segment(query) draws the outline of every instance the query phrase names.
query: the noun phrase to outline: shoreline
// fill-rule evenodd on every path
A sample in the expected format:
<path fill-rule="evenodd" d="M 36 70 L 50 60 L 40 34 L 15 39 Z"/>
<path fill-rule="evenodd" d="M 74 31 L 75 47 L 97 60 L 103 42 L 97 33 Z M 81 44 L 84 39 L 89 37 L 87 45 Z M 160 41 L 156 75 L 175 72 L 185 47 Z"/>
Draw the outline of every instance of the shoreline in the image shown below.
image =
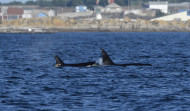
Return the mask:
<path fill-rule="evenodd" d="M 11 21 L 3 21 L 3 22 L 0 26 L 0 33 L 46 33 L 67 32 L 190 32 L 190 20 L 185 22 L 181 21 L 151 21 L 139 19 L 135 20 L 135 21 L 128 18 L 120 19 L 113 19 L 93 20 L 79 20 L 69 19 L 49 18 L 35 18 L 31 19 L 22 19 Z"/>
<path fill-rule="evenodd" d="M 51 33 L 66 32 L 190 32 L 190 30 L 184 29 L 171 29 L 173 30 L 169 29 L 171 30 L 167 29 L 169 30 L 163 29 L 95 29 L 91 28 L 87 29 L 73 29 L 57 28 L 28 28 L 33 30 L 29 31 L 29 30 L 25 28 L 21 29 L 23 28 L 16 29 L 11 27 L 6 27 L 8 28 L 1 30 L 0 28 L 0 33 L 30 33 L 28 34 L 35 33 L 33 34 L 38 33 Z"/>

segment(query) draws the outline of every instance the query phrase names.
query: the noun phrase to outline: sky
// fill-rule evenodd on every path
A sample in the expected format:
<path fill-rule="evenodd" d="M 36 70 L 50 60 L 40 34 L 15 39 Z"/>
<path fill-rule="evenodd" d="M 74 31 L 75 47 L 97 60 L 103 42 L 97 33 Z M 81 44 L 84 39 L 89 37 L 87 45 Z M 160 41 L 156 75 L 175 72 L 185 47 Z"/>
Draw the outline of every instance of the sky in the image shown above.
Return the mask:
<path fill-rule="evenodd" d="M 28 1 L 32 1 L 30 0 L 0 0 L 1 3 L 6 3 L 14 1 L 24 2 Z M 36 0 L 32 0 L 34 1 Z"/>

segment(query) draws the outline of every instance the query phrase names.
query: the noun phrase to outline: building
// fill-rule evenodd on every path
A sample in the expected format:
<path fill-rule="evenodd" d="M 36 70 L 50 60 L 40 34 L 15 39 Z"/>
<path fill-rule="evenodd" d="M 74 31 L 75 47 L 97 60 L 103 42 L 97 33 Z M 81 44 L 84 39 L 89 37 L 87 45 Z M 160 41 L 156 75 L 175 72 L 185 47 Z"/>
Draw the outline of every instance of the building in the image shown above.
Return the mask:
<path fill-rule="evenodd" d="M 7 16 L 8 20 L 13 20 L 22 18 L 22 16 L 24 12 L 25 11 L 21 8 L 17 7 L 9 7 L 7 11 L 7 14 L 8 18 Z"/>
<path fill-rule="evenodd" d="M 8 7 L 0 7 L 0 21 L 8 19 L 7 18 L 7 15 L 6 17 L 7 13 Z"/>
<path fill-rule="evenodd" d="M 179 21 L 186 21 L 190 20 L 190 10 L 186 11 L 174 14 L 166 16 L 153 19 L 152 20 L 152 21 L 157 20 L 170 21 L 176 20 Z"/>
<path fill-rule="evenodd" d="M 17 7 L 1 7 L 0 17 L 1 19 L 0 20 L 13 20 L 22 18 L 22 16 L 24 12 L 25 11 L 21 8 Z"/>
<path fill-rule="evenodd" d="M 31 10 L 24 10 L 24 12 L 22 16 L 22 18 L 32 18 L 33 16 L 33 11 Z"/>
<path fill-rule="evenodd" d="M 155 2 L 151 1 L 150 3 L 149 1 L 149 9 L 158 9 L 163 13 L 168 13 L 168 2 L 166 1 L 159 1 Z"/>
<path fill-rule="evenodd" d="M 171 14 L 183 11 L 184 10 L 190 9 L 190 2 L 184 2 L 180 3 L 168 3 L 168 12 Z"/>
<path fill-rule="evenodd" d="M 123 11 L 121 6 L 120 6 L 115 3 L 113 3 L 109 4 L 108 6 L 106 6 L 104 11 L 106 12 L 104 13 L 121 13 Z"/>
<path fill-rule="evenodd" d="M 101 5 L 98 5 L 94 6 L 94 13 L 103 13 L 104 11 L 104 7 L 100 6 Z"/>
<path fill-rule="evenodd" d="M 48 11 L 48 16 L 50 17 L 54 17 L 55 15 L 55 11 L 51 9 L 51 10 Z"/>
<path fill-rule="evenodd" d="M 110 4 L 115 3 L 115 1 L 113 0 L 108 0 L 109 5 Z"/>
<path fill-rule="evenodd" d="M 87 10 L 87 6 L 76 6 L 75 8 L 75 12 L 86 12 Z"/>

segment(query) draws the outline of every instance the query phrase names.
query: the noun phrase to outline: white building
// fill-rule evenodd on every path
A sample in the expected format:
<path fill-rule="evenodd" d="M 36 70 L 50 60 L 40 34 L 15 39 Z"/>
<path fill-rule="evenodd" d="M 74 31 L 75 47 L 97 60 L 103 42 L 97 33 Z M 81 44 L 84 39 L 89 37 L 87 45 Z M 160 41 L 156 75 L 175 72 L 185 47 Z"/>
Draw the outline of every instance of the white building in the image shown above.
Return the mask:
<path fill-rule="evenodd" d="M 151 21 L 157 20 L 170 21 L 176 20 L 181 21 L 186 21 L 190 20 L 190 10 L 188 11 L 186 11 L 174 14 L 166 16 L 153 19 Z"/>
<path fill-rule="evenodd" d="M 108 6 L 106 6 L 104 11 L 107 13 L 118 13 L 123 11 L 121 7 L 122 6 L 120 6 L 115 3 L 113 3 L 109 4 Z"/>
<path fill-rule="evenodd" d="M 158 1 L 156 2 L 149 2 L 149 8 L 152 9 L 158 9 L 162 11 L 160 12 L 167 13 L 168 13 L 168 2 L 166 1 Z"/>
<path fill-rule="evenodd" d="M 55 11 L 51 9 L 51 10 L 48 11 L 48 16 L 50 17 L 54 17 L 55 15 Z"/>
<path fill-rule="evenodd" d="M 1 11 L 0 9 L 0 16 L 1 16 L 0 20 L 4 20 L 4 18 L 5 20 L 4 15 L 8 15 L 7 14 L 8 7 L 2 6 L 4 7 L 0 7 Z"/>
<path fill-rule="evenodd" d="M 22 18 L 32 18 L 33 16 L 32 17 L 33 11 L 31 10 L 24 10 L 24 12 L 22 16 Z"/>

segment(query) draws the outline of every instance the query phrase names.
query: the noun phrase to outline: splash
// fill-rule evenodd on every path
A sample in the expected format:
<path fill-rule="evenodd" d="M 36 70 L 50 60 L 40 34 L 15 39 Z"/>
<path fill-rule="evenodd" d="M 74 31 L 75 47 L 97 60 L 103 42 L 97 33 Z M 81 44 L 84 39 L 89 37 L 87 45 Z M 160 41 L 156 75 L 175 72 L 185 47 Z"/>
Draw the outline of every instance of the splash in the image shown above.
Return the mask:
<path fill-rule="evenodd" d="M 99 58 L 98 64 L 101 65 L 103 65 L 103 59 L 101 58 Z"/>

